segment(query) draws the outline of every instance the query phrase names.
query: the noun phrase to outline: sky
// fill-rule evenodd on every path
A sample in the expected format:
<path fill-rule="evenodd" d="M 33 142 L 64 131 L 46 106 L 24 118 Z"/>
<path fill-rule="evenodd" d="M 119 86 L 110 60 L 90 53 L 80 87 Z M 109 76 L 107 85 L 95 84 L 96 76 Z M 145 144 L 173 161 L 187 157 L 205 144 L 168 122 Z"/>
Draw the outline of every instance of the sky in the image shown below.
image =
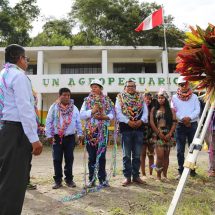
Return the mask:
<path fill-rule="evenodd" d="M 214 13 L 215 7 L 215 0 L 148 0 L 145 2 L 155 2 L 164 6 L 164 15 L 172 15 L 175 19 L 174 23 L 178 28 L 183 29 L 187 26 L 191 25 L 194 26 L 198 25 L 203 28 L 207 27 L 208 23 L 215 24 L 215 17 Z M 73 0 L 37 0 L 38 5 L 41 10 L 40 11 L 42 16 L 47 18 L 49 17 L 62 18 L 66 17 L 66 14 L 70 12 Z M 40 21 L 32 23 L 34 27 L 32 33 L 31 31 L 31 36 L 35 36 L 42 31 L 42 26 L 44 23 L 44 19 L 39 19 Z M 9 0 L 11 6 L 20 1 L 21 0 Z M 143 2 L 143 0 L 139 0 L 139 2 Z"/>

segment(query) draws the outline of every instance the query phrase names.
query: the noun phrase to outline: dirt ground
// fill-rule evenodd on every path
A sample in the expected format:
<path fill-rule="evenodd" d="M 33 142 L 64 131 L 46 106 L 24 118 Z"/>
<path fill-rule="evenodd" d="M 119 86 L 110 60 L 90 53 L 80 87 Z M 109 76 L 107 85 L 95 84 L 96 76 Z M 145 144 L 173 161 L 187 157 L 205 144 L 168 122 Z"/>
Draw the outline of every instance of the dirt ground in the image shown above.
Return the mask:
<path fill-rule="evenodd" d="M 122 169 L 122 157 L 121 148 L 118 146 L 117 159 L 117 173 L 116 177 L 111 177 L 110 183 L 111 187 L 103 189 L 98 192 L 90 193 L 79 199 L 67 202 L 60 201 L 65 197 L 73 195 L 82 192 L 84 167 L 83 160 L 83 148 L 77 147 L 75 150 L 75 156 L 73 172 L 74 176 L 74 180 L 77 184 L 77 188 L 69 188 L 65 186 L 57 190 L 52 190 L 53 180 L 53 166 L 52 161 L 51 148 L 46 147 L 41 155 L 33 158 L 31 176 L 31 181 L 37 185 L 37 190 L 28 191 L 27 190 L 22 215 L 61 215 L 110 214 L 114 215 L 137 214 L 159 214 L 165 214 L 170 203 L 178 182 L 174 178 L 177 172 L 177 162 L 175 148 L 171 152 L 169 174 L 170 182 L 157 182 L 155 179 L 147 178 L 147 184 L 142 186 L 134 184 L 125 188 L 120 185 L 123 180 Z M 199 176 L 194 179 L 189 178 L 182 196 L 182 200 L 178 207 L 179 211 L 175 214 L 185 214 L 189 215 L 198 213 L 198 215 L 215 214 L 215 179 L 207 179 L 208 155 L 204 150 L 198 157 L 198 163 L 199 167 L 197 170 Z M 109 148 L 107 155 L 107 171 L 109 174 L 110 168 L 111 154 L 112 148 Z"/>

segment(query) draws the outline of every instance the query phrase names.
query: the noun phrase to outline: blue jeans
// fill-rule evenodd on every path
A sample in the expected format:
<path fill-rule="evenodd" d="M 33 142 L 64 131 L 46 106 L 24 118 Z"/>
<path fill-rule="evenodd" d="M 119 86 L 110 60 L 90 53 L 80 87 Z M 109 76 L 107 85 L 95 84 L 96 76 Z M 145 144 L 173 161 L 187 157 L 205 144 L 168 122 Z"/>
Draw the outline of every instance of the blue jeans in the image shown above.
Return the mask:
<path fill-rule="evenodd" d="M 53 177 L 56 183 L 61 183 L 62 181 L 63 174 L 62 173 L 62 166 L 63 154 L 64 156 L 65 162 L 64 171 L 65 179 L 66 183 L 71 183 L 69 182 L 73 181 L 73 176 L 72 172 L 74 157 L 73 153 L 75 146 L 75 137 L 74 135 L 70 135 L 65 137 L 63 137 L 62 144 L 60 144 L 60 139 L 58 135 L 55 135 L 54 140 L 55 138 L 55 141 L 52 146 L 52 150 L 54 169 L 54 173 L 55 173 L 54 177 Z"/>
<path fill-rule="evenodd" d="M 187 141 L 189 147 L 193 140 L 197 127 L 197 122 L 193 122 L 192 124 L 191 122 L 191 127 L 186 127 L 184 124 L 180 123 L 177 125 L 176 130 L 176 136 L 177 152 L 178 166 L 178 170 L 179 174 L 182 174 L 184 167 L 183 168 L 184 162 L 185 157 L 184 159 L 185 147 Z"/>
<path fill-rule="evenodd" d="M 142 149 L 143 143 L 143 131 L 139 131 L 134 130 L 130 131 L 123 131 L 122 134 L 122 140 L 123 160 L 123 173 L 126 178 L 131 178 L 132 175 L 133 179 L 138 178 L 140 173 L 139 171 L 140 167 L 140 157 Z M 132 155 L 132 159 L 131 161 L 131 157 Z"/>

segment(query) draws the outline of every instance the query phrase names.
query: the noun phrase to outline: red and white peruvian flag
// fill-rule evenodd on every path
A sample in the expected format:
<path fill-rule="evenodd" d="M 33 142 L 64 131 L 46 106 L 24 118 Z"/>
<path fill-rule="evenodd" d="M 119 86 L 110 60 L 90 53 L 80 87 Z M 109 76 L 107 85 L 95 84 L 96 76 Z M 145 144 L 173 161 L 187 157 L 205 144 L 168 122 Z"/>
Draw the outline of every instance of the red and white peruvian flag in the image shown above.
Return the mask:
<path fill-rule="evenodd" d="M 163 9 L 162 8 L 158 9 L 158 10 L 154 12 L 149 16 L 145 19 L 144 20 L 144 21 L 134 30 L 138 32 L 140 31 L 149 30 L 155 27 L 163 24 Z"/>

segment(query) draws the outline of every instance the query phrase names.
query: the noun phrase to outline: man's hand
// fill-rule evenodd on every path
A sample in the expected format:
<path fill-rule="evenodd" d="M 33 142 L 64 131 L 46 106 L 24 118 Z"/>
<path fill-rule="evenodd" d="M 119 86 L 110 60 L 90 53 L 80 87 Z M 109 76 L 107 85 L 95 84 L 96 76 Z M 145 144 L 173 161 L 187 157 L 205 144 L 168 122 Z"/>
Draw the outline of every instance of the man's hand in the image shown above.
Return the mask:
<path fill-rule="evenodd" d="M 93 108 L 91 113 L 94 114 L 98 112 L 99 111 L 99 107 L 96 103 Z"/>
<path fill-rule="evenodd" d="M 134 121 L 129 120 L 128 124 L 131 128 L 135 128 L 136 126 L 136 122 Z"/>
<path fill-rule="evenodd" d="M 189 121 L 191 121 L 190 117 L 184 117 L 182 120 L 184 125 L 187 127 L 191 127 L 191 122 Z"/>
<path fill-rule="evenodd" d="M 48 138 L 47 137 L 47 141 L 50 143 L 48 144 L 53 144 L 54 140 L 54 138 L 52 137 Z"/>
<path fill-rule="evenodd" d="M 143 123 L 141 120 L 137 120 L 136 122 L 135 120 L 135 128 L 139 128 Z"/>
<path fill-rule="evenodd" d="M 84 139 L 84 136 L 78 136 L 79 144 L 83 144 L 82 143 Z"/>
<path fill-rule="evenodd" d="M 41 154 L 43 147 L 42 143 L 39 141 L 35 141 L 37 142 L 32 143 L 33 151 L 32 149 L 32 154 L 34 154 L 36 156 Z"/>
<path fill-rule="evenodd" d="M 106 115 L 94 115 L 94 118 L 98 120 L 109 120 L 109 117 Z"/>

